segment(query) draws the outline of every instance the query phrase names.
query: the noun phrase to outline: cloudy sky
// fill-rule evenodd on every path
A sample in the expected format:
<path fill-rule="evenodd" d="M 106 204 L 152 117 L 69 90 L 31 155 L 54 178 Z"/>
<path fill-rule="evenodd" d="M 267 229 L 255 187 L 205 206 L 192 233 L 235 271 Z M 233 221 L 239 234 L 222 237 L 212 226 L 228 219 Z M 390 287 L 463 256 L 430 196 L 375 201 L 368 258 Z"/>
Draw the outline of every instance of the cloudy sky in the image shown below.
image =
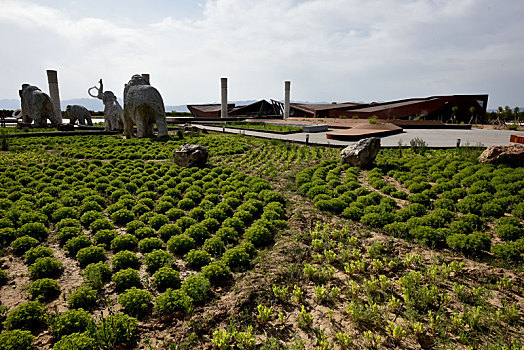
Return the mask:
<path fill-rule="evenodd" d="M 306 101 L 379 101 L 444 94 L 489 93 L 489 107 L 524 105 L 524 1 L 520 0 L 209 0 L 134 0 L 90 1 L 0 0 L 0 99 L 15 99 L 22 83 L 31 83 L 47 91 L 46 69 L 58 69 L 61 99 L 88 97 L 86 90 L 102 77 L 106 88 L 121 96 L 124 85 L 134 73 L 151 73 L 151 83 L 162 93 L 166 106 L 220 101 L 220 77 L 229 77 L 229 100 L 240 100 L 267 98 L 283 99 L 283 81 L 292 80 L 291 99 Z"/>

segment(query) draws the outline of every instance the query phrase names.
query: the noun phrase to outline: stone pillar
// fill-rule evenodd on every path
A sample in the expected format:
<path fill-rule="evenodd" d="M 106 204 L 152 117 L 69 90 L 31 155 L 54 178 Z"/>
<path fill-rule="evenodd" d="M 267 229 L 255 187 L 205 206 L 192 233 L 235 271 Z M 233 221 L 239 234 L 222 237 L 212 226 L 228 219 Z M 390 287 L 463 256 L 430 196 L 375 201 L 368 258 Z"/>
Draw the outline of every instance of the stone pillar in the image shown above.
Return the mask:
<path fill-rule="evenodd" d="M 49 88 L 50 97 L 54 106 L 55 114 L 60 124 L 62 123 L 61 104 L 60 105 L 59 89 L 58 84 L 57 71 L 53 70 L 46 70 L 47 73 Z"/>
<path fill-rule="evenodd" d="M 227 97 L 227 78 L 221 78 L 221 118 L 227 118 L 228 116 Z"/>
<path fill-rule="evenodd" d="M 148 84 L 150 84 L 150 75 L 146 73 L 142 74 L 141 74 L 144 79 L 145 79 Z"/>
<path fill-rule="evenodd" d="M 284 119 L 285 119 L 289 118 L 290 112 L 290 86 L 291 82 L 289 81 L 285 81 L 285 88 L 284 107 Z"/>

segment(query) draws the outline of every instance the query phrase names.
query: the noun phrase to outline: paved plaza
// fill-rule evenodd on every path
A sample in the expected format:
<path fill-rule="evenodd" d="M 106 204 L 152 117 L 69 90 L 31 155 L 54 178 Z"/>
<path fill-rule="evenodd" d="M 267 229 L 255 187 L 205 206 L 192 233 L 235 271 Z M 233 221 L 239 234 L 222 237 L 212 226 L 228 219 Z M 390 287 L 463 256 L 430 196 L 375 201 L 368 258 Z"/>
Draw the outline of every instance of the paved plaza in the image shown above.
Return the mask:
<path fill-rule="evenodd" d="M 411 140 L 417 137 L 425 141 L 429 147 L 442 148 L 456 147 L 458 138 L 461 146 L 481 146 L 506 145 L 510 144 L 510 134 L 522 134 L 522 132 L 503 130 L 479 129 L 474 128 L 470 130 L 452 129 L 404 129 L 404 132 L 389 136 L 381 137 L 381 145 L 384 147 L 397 147 L 401 141 L 404 146 L 409 145 Z M 343 141 L 328 139 L 325 137 L 327 132 L 309 133 L 296 133 L 284 135 L 250 130 L 241 130 L 233 128 L 224 128 L 216 126 L 206 125 L 197 125 L 201 128 L 212 131 L 223 131 L 234 134 L 243 134 L 257 137 L 290 141 L 304 143 L 309 137 L 309 143 L 319 145 L 329 145 L 346 146 L 355 143 L 354 141 Z"/>

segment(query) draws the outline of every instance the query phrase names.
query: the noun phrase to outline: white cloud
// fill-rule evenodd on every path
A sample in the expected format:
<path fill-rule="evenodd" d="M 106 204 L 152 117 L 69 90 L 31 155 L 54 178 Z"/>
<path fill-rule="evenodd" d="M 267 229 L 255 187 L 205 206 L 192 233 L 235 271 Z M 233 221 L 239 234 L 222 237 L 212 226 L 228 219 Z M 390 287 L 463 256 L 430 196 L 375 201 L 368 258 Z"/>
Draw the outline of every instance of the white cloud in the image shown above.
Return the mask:
<path fill-rule="evenodd" d="M 488 0 L 391 0 L 387 1 L 359 0 L 217 0 L 204 2 L 201 16 L 186 16 L 157 8 L 157 20 L 137 19 L 135 14 L 127 12 L 123 1 L 119 22 L 107 14 L 79 16 L 79 9 L 54 8 L 26 0 L 0 2 L 0 37 L 4 46 L 13 49 L 0 56 L 0 66 L 7 67 L 4 82 L 0 87 L 0 98 L 16 98 L 17 90 L 23 81 L 46 87 L 45 68 L 53 68 L 59 71 L 62 98 L 87 97 L 86 90 L 102 77 L 107 87 L 120 96 L 124 83 L 135 73 L 150 72 L 152 82 L 162 93 L 167 104 L 219 101 L 219 77 L 229 76 L 230 99 L 282 98 L 284 80 L 292 79 L 292 98 L 311 101 L 384 100 L 446 93 L 490 93 L 490 105 L 521 104 L 521 87 L 524 80 L 524 25 L 521 20 L 524 3 L 508 0 L 495 3 Z"/>

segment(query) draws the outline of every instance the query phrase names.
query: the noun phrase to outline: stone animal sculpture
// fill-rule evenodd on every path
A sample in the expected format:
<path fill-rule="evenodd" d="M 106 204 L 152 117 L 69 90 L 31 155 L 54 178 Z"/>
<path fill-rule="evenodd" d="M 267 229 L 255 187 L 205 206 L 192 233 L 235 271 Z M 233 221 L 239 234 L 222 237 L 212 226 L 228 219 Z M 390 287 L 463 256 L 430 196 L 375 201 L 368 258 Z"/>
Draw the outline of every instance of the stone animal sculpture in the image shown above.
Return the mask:
<path fill-rule="evenodd" d="M 22 118 L 23 123 L 31 123 L 33 120 L 35 126 L 40 127 L 47 125 L 47 119 L 49 119 L 54 126 L 62 124 L 61 116 L 59 117 L 55 115 L 54 106 L 50 97 L 45 93 L 41 91 L 38 87 L 27 84 L 23 84 L 21 90 L 19 90 L 19 95 L 21 99 L 21 112 L 15 117 Z"/>
<path fill-rule="evenodd" d="M 91 113 L 84 106 L 78 105 L 67 105 L 66 110 L 67 115 L 70 121 L 70 124 L 75 124 L 77 120 L 79 125 L 86 125 L 87 121 L 87 125 L 91 126 L 93 125 L 91 117 Z"/>
<path fill-rule="evenodd" d="M 100 99 L 103 101 L 105 107 L 104 111 L 105 131 L 113 130 L 124 130 L 124 112 L 116 97 L 112 91 L 103 91 L 103 83 L 101 78 L 99 81 L 99 87 L 94 86 L 88 90 L 88 94 L 92 97 Z M 97 91 L 97 95 L 93 95 L 90 91 L 94 89 L 98 90 Z"/>
<path fill-rule="evenodd" d="M 168 131 L 163 100 L 157 89 L 151 86 L 147 80 L 142 75 L 133 75 L 130 81 L 125 85 L 124 92 L 124 131 L 126 135 L 132 135 L 133 125 L 135 122 L 137 126 L 137 137 L 153 137 L 153 127 L 156 122 L 158 133 L 158 137 L 168 137 Z"/>

